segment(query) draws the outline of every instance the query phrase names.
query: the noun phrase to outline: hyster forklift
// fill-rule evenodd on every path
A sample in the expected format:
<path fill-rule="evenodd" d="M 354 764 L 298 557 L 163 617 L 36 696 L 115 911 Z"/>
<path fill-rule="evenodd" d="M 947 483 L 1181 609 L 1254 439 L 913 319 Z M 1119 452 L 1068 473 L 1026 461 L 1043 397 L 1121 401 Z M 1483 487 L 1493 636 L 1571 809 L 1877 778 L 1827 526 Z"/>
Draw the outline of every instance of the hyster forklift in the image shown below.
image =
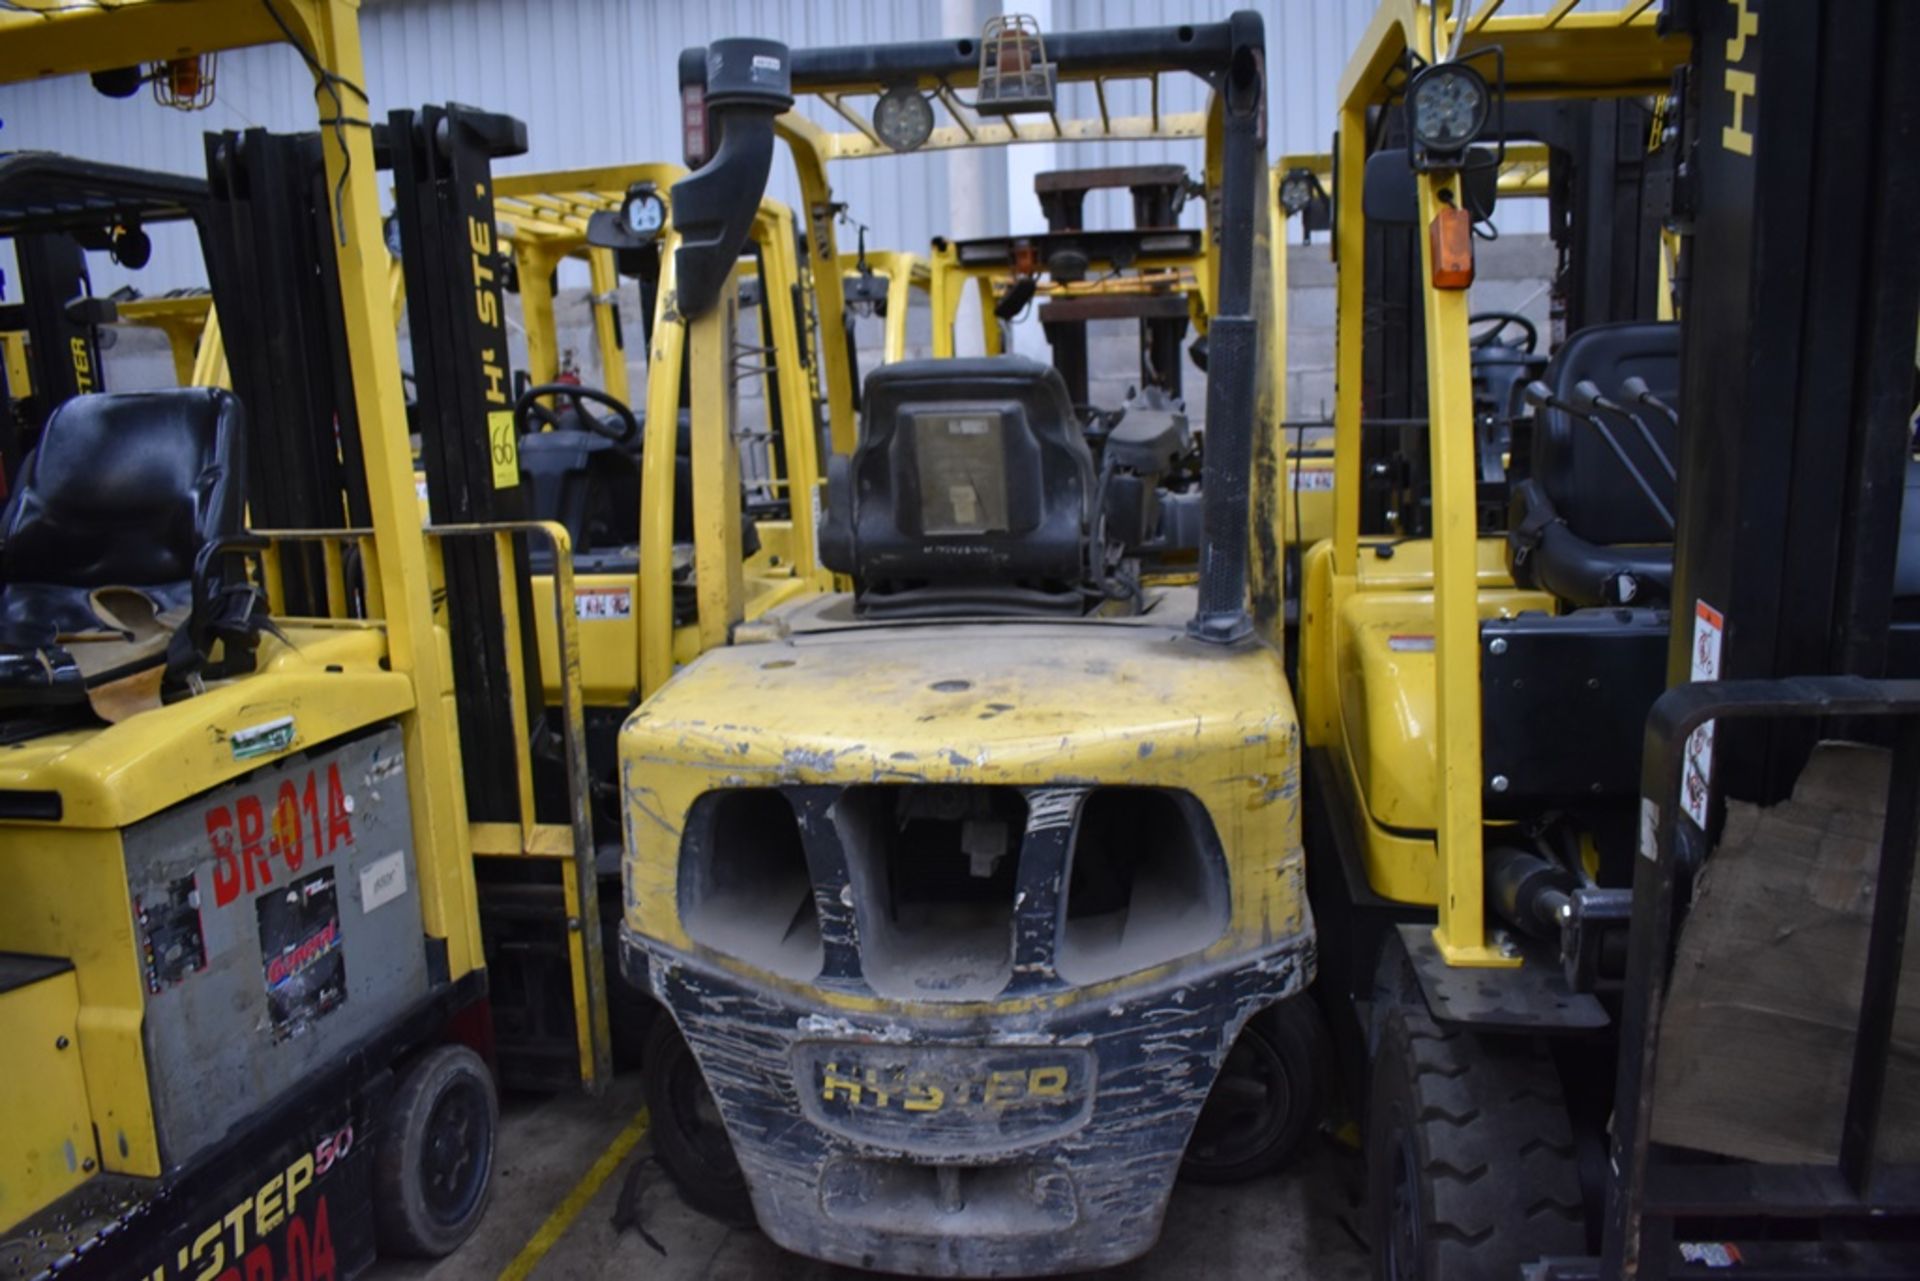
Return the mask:
<path fill-rule="evenodd" d="M 1920 105 L 1909 73 L 1920 32 L 1912 6 L 1701 2 L 1499 14 L 1499 5 L 1384 5 L 1342 81 L 1334 197 L 1339 316 L 1333 536 L 1306 555 L 1299 662 L 1311 903 L 1321 942 L 1319 993 L 1365 1134 L 1370 1237 L 1380 1278 L 1656 1277 L 1745 1269 L 1766 1276 L 1915 1276 L 1915 1099 L 1897 1065 L 1914 1032 L 1892 1018 L 1913 859 L 1916 686 L 1859 679 L 1920 673 L 1911 639 L 1920 514 L 1910 421 L 1920 269 L 1905 222 L 1920 174 Z M 1550 332 L 1470 309 L 1475 250 L 1512 154 L 1543 146 L 1556 264 Z"/>
<path fill-rule="evenodd" d="M 10 1273 L 122 1279 L 349 1277 L 382 1250 L 439 1256 L 461 1243 L 485 1211 L 494 1167 L 493 1017 L 471 857 L 492 814 L 469 811 L 469 785 L 511 755 L 504 795 L 531 794 L 523 734 L 496 735 L 478 760 L 461 747 L 475 705 L 526 714 L 504 657 L 522 650 L 520 537 L 567 541 L 554 526 L 459 521 L 421 530 L 393 332 L 391 278 L 377 210 L 377 151 L 389 160 L 424 139 L 483 138 L 491 129 L 458 108 L 418 131 L 409 112 L 370 128 L 354 4 L 344 0 L 137 0 L 0 14 L 0 80 L 92 73 L 97 86 L 200 82 L 220 49 L 286 41 L 314 74 L 317 133 L 215 132 L 195 220 L 226 337 L 234 387 L 66 396 L 45 418 L 0 518 L 0 732 L 9 746 L 0 776 L 0 1123 L 0 1257 Z M 108 171 L 71 161 L 25 169 L 0 197 L 11 236 L 61 235 L 90 215 Z M 491 464 L 485 414 L 440 414 L 484 382 L 421 377 L 430 489 Z M 454 246 L 462 307 L 498 315 L 498 291 L 475 292 L 474 228 L 451 202 L 415 223 Z M 572 858 L 590 860 L 577 682 L 563 718 Z M 433 583 L 448 583 L 454 632 L 436 626 Z M 491 610 L 470 608 L 475 580 L 499 585 Z M 417 173 L 398 194 L 423 197 L 437 186 Z M 506 817 L 541 833 L 530 808 Z"/>
<path fill-rule="evenodd" d="M 994 19 L 981 37 L 873 47 L 792 50 L 764 39 L 726 40 L 682 57 L 686 119 L 708 155 L 672 192 L 682 231 L 676 304 L 694 332 L 729 327 L 731 271 L 780 134 L 797 135 L 816 261 L 832 261 L 832 212 L 821 155 L 1041 140 L 1205 136 L 1214 267 L 1203 544 L 1197 585 L 1142 586 L 1119 527 L 1139 529 L 1178 434 L 1162 419 L 1093 449 L 1059 372 L 1019 356 L 901 361 L 866 377 L 858 426 L 830 461 L 820 554 L 853 589 L 783 605 L 689 665 L 645 701 L 620 732 L 628 894 L 621 963 L 665 1005 L 645 1056 L 646 1091 L 661 1162 L 697 1206 L 752 1221 L 787 1249 L 852 1266 L 929 1275 L 1055 1274 L 1123 1262 L 1153 1245 L 1177 1174 L 1225 1180 L 1274 1168 L 1310 1133 L 1324 1081 L 1322 1026 L 1304 994 L 1315 970 L 1299 828 L 1299 733 L 1276 639 L 1280 599 L 1274 528 L 1271 352 L 1264 29 L 1255 13 L 1213 24 L 1044 34 L 1027 21 Z M 1203 114 L 1125 116 L 1104 110 L 1111 84 L 1195 75 L 1213 91 Z M 859 128 L 822 146 L 791 108 L 796 90 L 833 101 Z"/>

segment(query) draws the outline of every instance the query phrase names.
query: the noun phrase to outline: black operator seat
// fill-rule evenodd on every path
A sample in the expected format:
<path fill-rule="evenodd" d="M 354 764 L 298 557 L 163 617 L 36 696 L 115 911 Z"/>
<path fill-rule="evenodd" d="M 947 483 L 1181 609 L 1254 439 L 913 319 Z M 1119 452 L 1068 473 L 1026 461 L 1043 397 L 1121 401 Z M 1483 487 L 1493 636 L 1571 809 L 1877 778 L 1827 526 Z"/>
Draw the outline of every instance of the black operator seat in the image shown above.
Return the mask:
<path fill-rule="evenodd" d="M 1676 487 L 1672 472 L 1680 457 L 1679 429 L 1664 411 L 1629 394 L 1624 385 L 1631 378 L 1643 380 L 1652 396 L 1670 407 L 1677 403 L 1680 371 L 1678 325 L 1670 322 L 1626 322 L 1591 326 L 1570 336 L 1550 361 L 1542 378 L 1559 402 L 1579 403 L 1581 384 L 1590 382 L 1615 409 L 1593 407 L 1585 417 L 1568 408 L 1541 406 L 1533 414 L 1529 475 L 1514 488 L 1509 529 L 1509 558 L 1517 583 L 1541 588 L 1578 607 L 1610 605 L 1664 606 L 1671 595 L 1673 529 L 1633 474 L 1636 470 L 1668 513 L 1674 510 Z M 1609 435 L 1634 466 L 1630 469 L 1608 441 Z"/>
<path fill-rule="evenodd" d="M 1096 494 L 1093 460 L 1063 379 L 1052 366 L 1017 356 L 902 361 L 877 369 L 866 379 L 859 439 L 852 454 L 832 458 L 820 553 L 826 566 L 856 579 L 855 610 L 866 616 L 948 617 L 973 614 L 1075 614 L 1087 609 Z"/>
<path fill-rule="evenodd" d="M 181 388 L 150 392 L 80 395 L 60 405 L 49 418 L 37 446 L 24 462 L 0 520 L 0 703 L 75 702 L 84 695 L 76 669 L 57 679 L 41 657 L 65 653 L 60 638 L 129 631 L 130 614 L 170 631 L 183 620 L 203 659 L 216 612 L 233 604 L 233 589 L 246 589 L 244 568 L 236 569 L 218 551 L 245 533 L 245 416 L 238 398 L 223 389 Z"/>
<path fill-rule="evenodd" d="M 578 573 L 633 573 L 638 563 L 634 552 L 639 535 L 642 444 L 646 422 L 644 409 L 633 410 L 642 430 L 632 441 L 617 442 L 580 424 L 579 414 L 592 411 L 566 406 L 556 411 L 554 427 L 520 437 L 519 460 L 531 519 L 556 521 L 568 530 Z M 694 526 L 690 410 L 681 409 L 678 418 L 673 493 L 673 542 L 684 545 L 694 541 Z M 759 547 L 758 527 L 750 520 L 743 520 L 743 554 L 752 555 Z M 536 572 L 549 572 L 551 553 L 541 543 L 531 550 L 531 563 Z"/>

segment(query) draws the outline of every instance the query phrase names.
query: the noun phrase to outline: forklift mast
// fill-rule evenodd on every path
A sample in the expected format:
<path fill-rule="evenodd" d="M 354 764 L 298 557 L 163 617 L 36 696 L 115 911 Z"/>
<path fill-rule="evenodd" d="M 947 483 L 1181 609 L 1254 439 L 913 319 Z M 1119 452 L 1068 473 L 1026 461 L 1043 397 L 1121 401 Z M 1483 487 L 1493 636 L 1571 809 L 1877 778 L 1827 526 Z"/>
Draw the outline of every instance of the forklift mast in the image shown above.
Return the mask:
<path fill-rule="evenodd" d="M 1685 148 L 1675 212 L 1692 235 L 1683 321 L 1683 417 L 1669 681 L 1837 674 L 1879 677 L 1895 659 L 1920 657 L 1920 633 L 1893 618 L 1895 568 L 1913 476 L 1910 428 L 1920 256 L 1913 242 L 1910 213 L 1920 202 L 1920 86 L 1912 75 L 1918 14 L 1901 4 L 1772 5 L 1717 1 L 1686 6 L 1698 52 L 1683 95 Z M 1716 750 L 1726 794 L 1765 802 L 1785 794 L 1812 744 L 1811 730 L 1774 730 L 1732 725 Z"/>
<path fill-rule="evenodd" d="M 252 522 L 256 527 L 327 530 L 366 526 L 370 521 L 359 425 L 348 362 L 345 325 L 337 290 L 331 206 L 318 133 L 278 134 L 254 129 L 208 135 L 205 148 L 212 195 L 202 239 L 209 281 L 221 309 L 222 331 L 233 389 L 250 411 L 248 486 Z M 308 615 L 325 613 L 325 573 L 319 546 L 291 549 L 282 561 L 288 608 Z"/>
<path fill-rule="evenodd" d="M 525 519 L 513 409 L 514 387 L 500 280 L 505 258 L 496 239 L 490 162 L 526 152 L 526 125 L 509 117 L 453 105 L 392 113 L 387 130 L 415 369 L 420 389 L 418 425 L 429 512 L 436 525 Z M 477 820 L 532 821 L 514 811 L 514 742 L 532 727 L 512 724 L 507 689 L 517 663 L 536 719 L 540 716 L 538 656 L 529 630 L 521 654 L 505 654 L 500 632 L 483 627 L 482 620 L 499 615 L 503 579 L 493 547 L 474 540 L 447 547 L 448 622 L 455 637 L 485 636 L 484 646 L 453 646 L 469 810 Z M 515 539 L 513 575 L 523 617 L 533 617 L 524 537 Z"/>

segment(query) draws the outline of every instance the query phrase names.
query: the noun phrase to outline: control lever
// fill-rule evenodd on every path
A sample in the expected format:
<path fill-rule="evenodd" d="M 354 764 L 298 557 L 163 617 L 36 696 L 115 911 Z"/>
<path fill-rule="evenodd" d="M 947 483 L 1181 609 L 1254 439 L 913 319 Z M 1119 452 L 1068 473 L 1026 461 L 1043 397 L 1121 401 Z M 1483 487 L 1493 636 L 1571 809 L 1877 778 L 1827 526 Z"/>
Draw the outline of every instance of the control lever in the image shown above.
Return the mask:
<path fill-rule="evenodd" d="M 1620 415 L 1633 423 L 1647 447 L 1671 480 L 1678 479 L 1675 466 L 1664 449 L 1657 441 L 1643 420 L 1623 405 L 1605 396 L 1592 380 L 1581 380 L 1574 389 L 1576 402 L 1606 412 Z"/>
<path fill-rule="evenodd" d="M 1677 432 L 1679 428 L 1679 414 L 1677 409 L 1653 393 L 1644 379 L 1636 375 L 1623 380 L 1622 391 L 1631 399 L 1638 403 L 1648 405 L 1667 418 Z"/>
<path fill-rule="evenodd" d="M 1644 473 L 1631 458 L 1609 426 L 1594 411 L 1594 402 L 1589 400 L 1582 404 L 1571 403 L 1558 397 L 1544 381 L 1536 379 L 1528 383 L 1524 393 L 1527 401 L 1536 408 L 1551 408 L 1565 413 L 1585 423 L 1597 431 L 1670 531 L 1675 528 L 1675 520 L 1669 508 L 1660 498 Z"/>

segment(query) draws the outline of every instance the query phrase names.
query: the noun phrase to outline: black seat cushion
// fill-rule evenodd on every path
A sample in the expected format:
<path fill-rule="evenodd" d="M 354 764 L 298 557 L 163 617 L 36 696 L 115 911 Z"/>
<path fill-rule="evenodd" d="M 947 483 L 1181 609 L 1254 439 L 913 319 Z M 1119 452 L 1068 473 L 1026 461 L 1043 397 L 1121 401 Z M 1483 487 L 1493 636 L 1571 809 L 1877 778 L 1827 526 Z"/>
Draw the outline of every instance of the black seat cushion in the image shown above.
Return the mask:
<path fill-rule="evenodd" d="M 1595 544 L 1668 544 L 1673 535 L 1596 428 L 1559 409 L 1541 409 L 1535 418 L 1531 446 L 1532 472 L 1570 529 L 1582 539 Z M 1573 400 L 1578 383 L 1591 380 L 1607 398 L 1624 403 L 1650 431 L 1671 463 L 1679 460 L 1678 434 L 1663 413 L 1631 403 L 1621 387 L 1627 378 L 1638 376 L 1661 400 L 1675 404 L 1679 382 L 1679 326 L 1670 322 L 1630 322 L 1592 326 L 1572 334 L 1551 359 L 1543 379 L 1561 400 Z M 1674 484 L 1634 424 L 1621 415 L 1602 413 L 1614 436 L 1671 511 L 1674 504 Z"/>
<path fill-rule="evenodd" d="M 37 448 L 25 459 L 0 522 L 0 615 L 7 623 L 61 631 L 90 630 L 97 625 L 87 602 L 91 589 L 112 585 L 146 589 L 166 605 L 184 602 L 199 550 L 210 542 L 239 535 L 244 527 L 245 425 L 242 404 L 230 392 L 210 388 L 182 388 L 151 392 L 83 395 L 61 404 L 48 419 Z"/>

